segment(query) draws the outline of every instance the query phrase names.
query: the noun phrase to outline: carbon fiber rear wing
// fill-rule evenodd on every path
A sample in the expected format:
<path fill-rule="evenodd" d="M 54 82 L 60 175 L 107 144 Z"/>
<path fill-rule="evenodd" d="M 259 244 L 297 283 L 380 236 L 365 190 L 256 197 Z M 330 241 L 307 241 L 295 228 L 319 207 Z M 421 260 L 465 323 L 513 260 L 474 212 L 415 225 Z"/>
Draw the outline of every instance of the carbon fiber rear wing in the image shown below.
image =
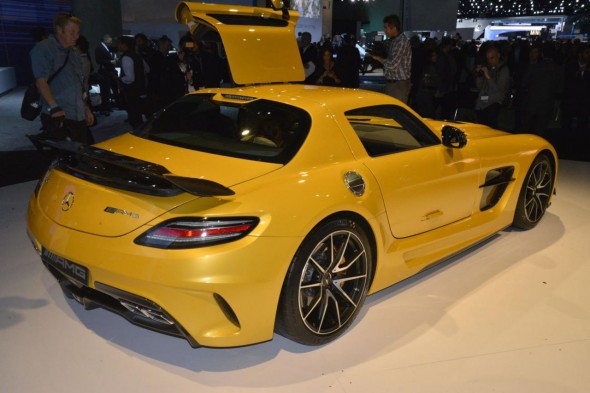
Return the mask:
<path fill-rule="evenodd" d="M 26 135 L 35 146 L 43 146 L 51 148 L 57 155 L 57 160 L 51 165 L 73 176 L 98 184 L 110 187 L 149 195 L 162 196 L 173 196 L 185 192 L 201 197 L 224 196 L 235 195 L 234 191 L 218 183 L 209 180 L 178 176 L 171 173 L 163 166 L 95 147 L 86 145 L 76 142 L 55 140 L 39 135 Z"/>

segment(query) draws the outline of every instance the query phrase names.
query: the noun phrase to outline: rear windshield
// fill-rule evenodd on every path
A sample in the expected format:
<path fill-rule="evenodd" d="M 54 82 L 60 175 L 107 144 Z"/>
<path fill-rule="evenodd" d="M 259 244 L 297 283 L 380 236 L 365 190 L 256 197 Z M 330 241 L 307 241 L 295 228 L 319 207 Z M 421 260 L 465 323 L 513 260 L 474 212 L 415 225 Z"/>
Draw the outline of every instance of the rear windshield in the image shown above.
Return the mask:
<path fill-rule="evenodd" d="M 267 162 L 286 164 L 297 152 L 308 134 L 311 123 L 310 115 L 302 109 L 272 101 L 245 97 L 243 104 L 230 103 L 213 100 L 213 94 L 196 94 L 183 97 L 158 113 L 133 133 L 137 136 L 162 143 L 215 154 Z"/>

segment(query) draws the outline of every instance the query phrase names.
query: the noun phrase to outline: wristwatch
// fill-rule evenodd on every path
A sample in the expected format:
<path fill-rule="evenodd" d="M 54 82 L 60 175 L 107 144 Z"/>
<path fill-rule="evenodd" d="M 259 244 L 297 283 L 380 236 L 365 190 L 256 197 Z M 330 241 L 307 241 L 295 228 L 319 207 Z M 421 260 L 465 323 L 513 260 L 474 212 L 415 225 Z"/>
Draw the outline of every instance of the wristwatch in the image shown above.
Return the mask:
<path fill-rule="evenodd" d="M 48 111 L 51 116 L 53 114 L 59 112 L 63 110 L 56 102 L 55 104 L 49 105 Z"/>

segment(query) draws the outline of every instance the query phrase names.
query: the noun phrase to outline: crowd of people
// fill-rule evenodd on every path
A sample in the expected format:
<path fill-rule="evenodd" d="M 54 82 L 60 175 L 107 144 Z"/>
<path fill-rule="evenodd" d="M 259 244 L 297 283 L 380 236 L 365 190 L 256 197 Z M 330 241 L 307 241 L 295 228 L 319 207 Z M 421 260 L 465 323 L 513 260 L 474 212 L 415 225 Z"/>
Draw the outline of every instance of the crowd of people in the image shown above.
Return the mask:
<path fill-rule="evenodd" d="M 336 45 L 330 40 L 326 40 L 319 43 L 312 43 L 312 35 L 308 32 L 303 32 L 299 37 L 298 41 L 301 58 L 304 67 L 305 75 L 305 79 L 303 83 L 330 86 L 358 88 L 360 84 L 361 57 L 353 36 L 348 34 L 343 34 L 338 45 Z"/>
<path fill-rule="evenodd" d="M 189 32 L 180 39 L 178 48 L 174 48 L 172 40 L 165 35 L 156 40 L 148 39 L 146 35 L 141 33 L 131 36 L 124 35 L 115 40 L 106 33 L 94 51 L 95 70 L 88 40 L 80 34 L 81 20 L 70 13 L 60 12 L 54 17 L 54 34 L 42 34 L 34 30 L 37 43 L 31 51 L 31 61 L 34 78 L 42 99 L 41 118 L 43 133 L 52 138 L 72 140 L 86 144 L 94 143 L 89 129 L 96 121 L 95 113 L 108 116 L 115 108 L 127 110 L 129 124 L 135 128 L 155 112 L 187 93 L 205 87 L 218 87 L 230 78 L 227 63 L 219 55 L 217 46 L 213 43 L 195 41 Z M 92 85 L 100 86 L 100 95 L 97 99 L 90 94 Z M 50 76 L 58 69 L 54 79 Z"/>
<path fill-rule="evenodd" d="M 550 127 L 560 126 L 572 131 L 581 130 L 590 131 L 590 45 L 576 40 L 563 41 L 526 39 L 479 42 L 475 40 L 464 41 L 460 36 L 422 39 L 417 34 L 409 39 L 402 32 L 399 18 L 394 14 L 384 18 L 384 31 L 386 36 L 385 53 L 369 55 L 383 67 L 386 93 L 406 103 L 422 116 L 436 119 L 473 121 L 508 131 L 545 135 Z M 322 44 L 311 44 L 309 37 L 302 34 L 300 40 L 301 55 L 305 68 L 315 70 L 306 78 L 306 83 L 353 87 L 359 86 L 345 83 L 342 70 L 356 67 L 356 75 L 360 71 L 358 54 L 353 62 L 340 55 L 340 49 L 328 41 Z M 309 60 L 313 52 L 316 60 Z"/>
<path fill-rule="evenodd" d="M 123 107 L 128 111 L 130 124 L 135 127 L 141 124 L 144 116 L 148 117 L 157 110 L 164 107 L 185 94 L 206 87 L 218 87 L 230 78 L 226 62 L 219 56 L 216 45 L 206 42 L 195 42 L 189 32 L 180 39 L 178 48 L 174 48 L 172 40 L 165 35 L 156 40 L 150 40 L 144 33 L 139 33 L 134 36 L 122 36 L 117 39 L 118 43 L 117 49 L 112 47 L 112 37 L 105 35 L 101 44 L 97 46 L 95 56 L 99 69 L 93 76 L 94 82 L 100 86 L 101 96 L 100 112 L 107 114 L 114 106 Z M 115 71 L 119 68 L 120 72 Z"/>
<path fill-rule="evenodd" d="M 422 116 L 437 119 L 474 121 L 508 131 L 544 134 L 556 119 L 568 130 L 589 129 L 590 121 L 590 45 L 577 41 L 539 41 L 523 40 L 488 42 L 464 41 L 459 37 L 421 40 L 418 36 L 407 38 L 396 15 L 384 17 L 384 30 L 387 37 L 385 53 L 372 53 L 373 60 L 382 65 L 386 82 L 384 92 L 406 103 Z M 157 40 L 149 40 L 145 34 L 117 37 L 117 48 L 113 47 L 113 39 L 107 33 L 96 47 L 93 57 L 99 69 L 94 70 L 88 41 L 79 34 L 81 21 L 73 15 L 62 12 L 56 16 L 53 35 L 42 35 L 31 53 L 32 69 L 42 100 L 41 122 L 46 133 L 55 138 L 92 143 L 92 135 L 87 129 L 96 121 L 94 113 L 108 115 L 114 106 L 128 111 L 128 121 L 135 128 L 154 112 L 187 93 L 205 87 L 217 87 L 231 79 L 226 60 L 221 58 L 216 43 L 195 42 L 189 32 L 181 38 L 177 49 L 173 51 L 172 40 L 165 35 Z M 306 84 L 359 88 L 362 61 L 353 36 L 345 33 L 336 45 L 330 39 L 315 45 L 309 32 L 303 32 L 298 39 Z M 100 103 L 87 99 L 91 85 L 100 85 Z M 61 71 L 49 85 L 48 81 L 57 68 Z"/>
<path fill-rule="evenodd" d="M 421 115 L 434 118 L 471 120 L 508 131 L 545 135 L 548 129 L 560 123 L 563 128 L 570 130 L 587 129 L 590 125 L 590 45 L 577 41 L 529 40 L 523 39 L 479 43 L 475 41 L 464 42 L 458 37 L 440 40 L 428 39 L 423 42 L 415 41 L 412 47 L 412 76 L 413 88 L 409 104 Z"/>

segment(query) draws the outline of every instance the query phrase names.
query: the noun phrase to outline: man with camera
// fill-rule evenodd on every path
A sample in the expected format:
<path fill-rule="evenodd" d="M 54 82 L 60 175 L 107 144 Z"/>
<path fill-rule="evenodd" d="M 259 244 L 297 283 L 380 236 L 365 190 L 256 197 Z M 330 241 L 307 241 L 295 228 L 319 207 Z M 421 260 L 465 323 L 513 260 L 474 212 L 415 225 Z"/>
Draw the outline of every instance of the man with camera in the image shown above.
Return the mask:
<path fill-rule="evenodd" d="M 501 57 L 499 49 L 494 45 L 490 45 L 485 51 L 486 64 L 479 64 L 475 67 L 476 79 L 476 85 L 478 92 L 475 108 L 478 122 L 489 126 L 493 128 L 498 128 L 498 119 L 503 106 L 506 102 L 510 86 L 510 73 L 508 68 L 505 64 L 501 62 Z"/>
<path fill-rule="evenodd" d="M 88 127 L 94 123 L 94 116 L 87 104 L 84 88 L 84 76 L 80 57 L 73 48 L 79 36 L 81 19 L 65 12 L 59 12 L 56 17 L 54 23 L 54 34 L 37 44 L 30 52 L 33 73 L 41 98 L 42 105 L 41 120 L 44 131 L 50 138 L 76 141 L 83 143 L 92 143 L 91 136 Z M 48 80 L 54 72 L 55 76 L 49 85 Z M 55 73 L 58 69 L 60 73 Z"/>

